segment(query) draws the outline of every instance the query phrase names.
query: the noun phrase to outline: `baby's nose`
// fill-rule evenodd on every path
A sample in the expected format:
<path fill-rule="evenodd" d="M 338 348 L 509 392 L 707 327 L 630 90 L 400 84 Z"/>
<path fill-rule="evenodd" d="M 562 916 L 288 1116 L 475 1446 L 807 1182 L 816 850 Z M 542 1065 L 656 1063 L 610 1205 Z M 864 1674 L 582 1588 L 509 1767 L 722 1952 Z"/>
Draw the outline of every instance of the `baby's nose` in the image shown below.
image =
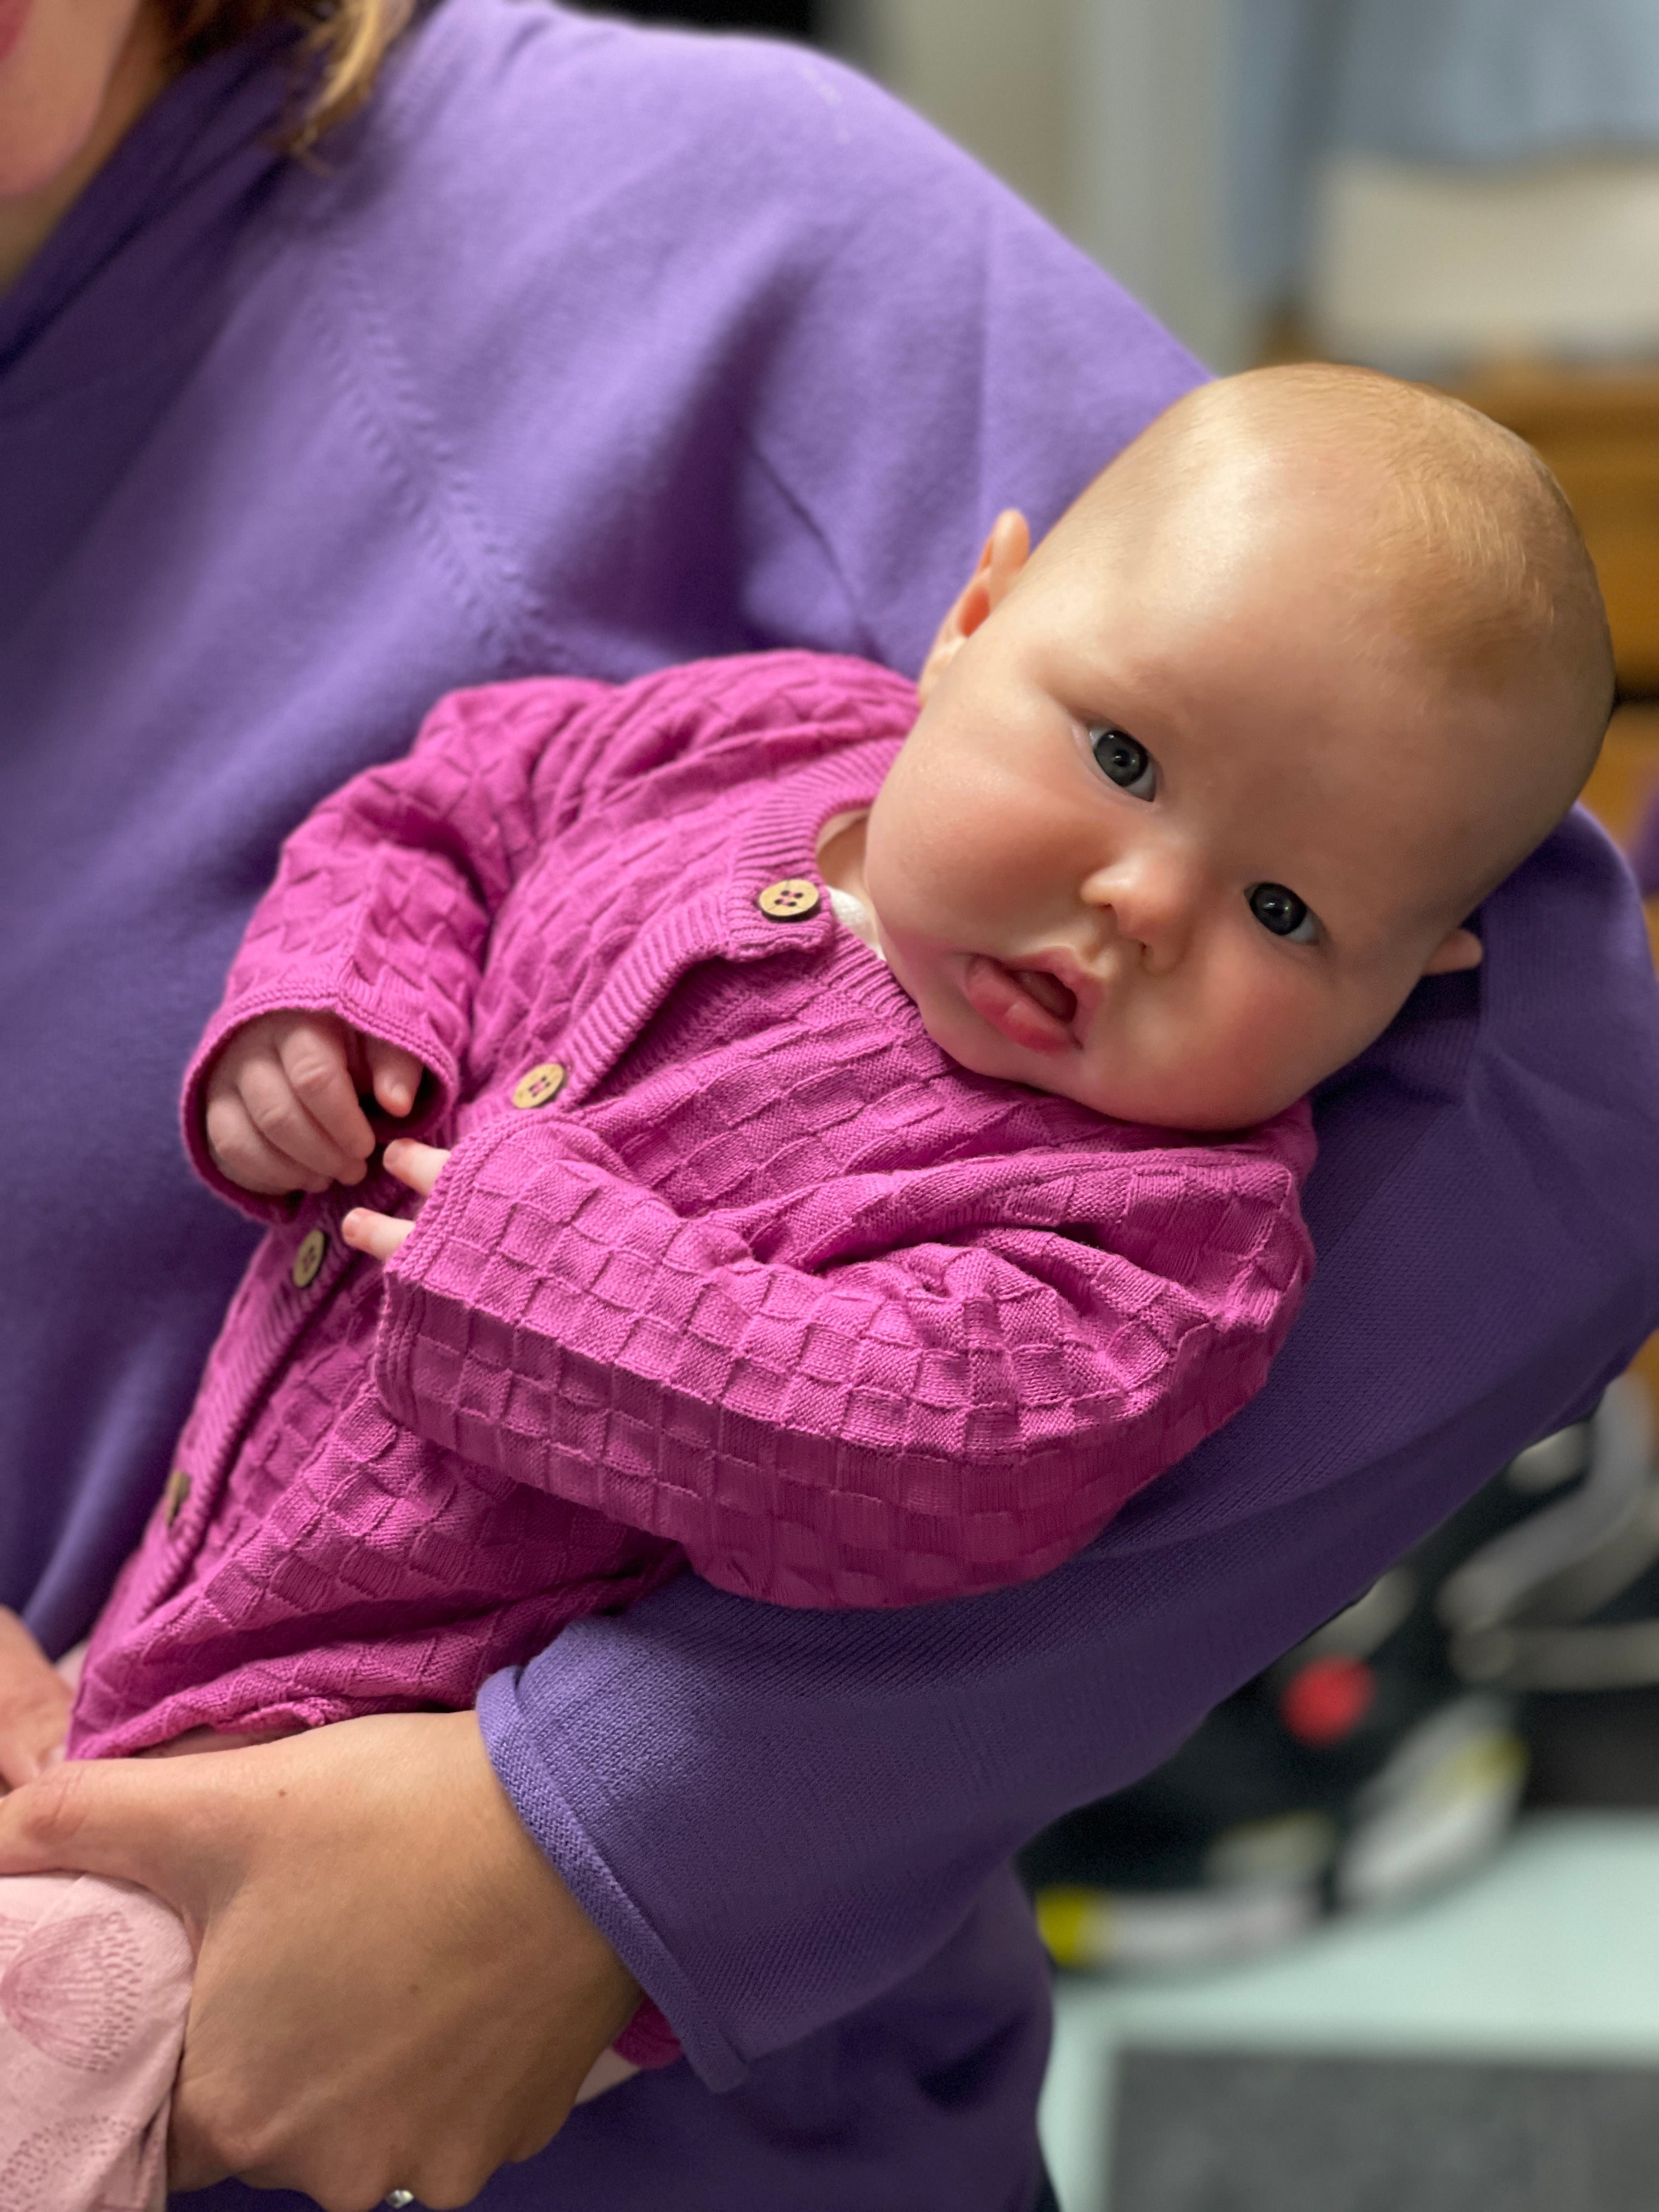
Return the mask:
<path fill-rule="evenodd" d="M 1109 911 L 1118 934 L 1140 945 L 1144 964 L 1158 971 L 1174 964 L 1182 954 L 1193 927 L 1198 902 L 1197 872 L 1175 854 L 1141 853 L 1120 858 L 1092 872 L 1079 889 L 1083 903 L 1099 912 Z"/>

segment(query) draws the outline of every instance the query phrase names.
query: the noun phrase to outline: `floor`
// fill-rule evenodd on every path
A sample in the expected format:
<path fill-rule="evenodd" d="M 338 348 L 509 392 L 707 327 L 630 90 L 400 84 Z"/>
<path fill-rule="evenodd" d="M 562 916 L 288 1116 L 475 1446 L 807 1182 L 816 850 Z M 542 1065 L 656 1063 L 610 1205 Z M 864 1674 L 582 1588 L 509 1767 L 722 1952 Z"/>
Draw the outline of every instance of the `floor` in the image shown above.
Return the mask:
<path fill-rule="evenodd" d="M 1655 2212 L 1659 2191 L 1659 1692 L 1560 1701 L 1540 1718 L 1530 1810 L 1510 1847 L 1480 1875 L 1407 1911 L 1340 1921 L 1267 1960 L 1194 1978 L 1139 1983 L 1062 1978 L 1042 2128 L 1062 2212 Z M 1627 839 L 1659 783 L 1659 705 L 1623 709 L 1585 799 L 1614 835 Z M 1638 1362 L 1659 1395 L 1659 1338 Z M 1659 900 L 1649 907 L 1659 946 Z"/>
<path fill-rule="evenodd" d="M 1510 1847 L 1480 1875 L 1405 1912 L 1343 1920 L 1265 1961 L 1192 1978 L 1136 1984 L 1066 1979 L 1057 1990 L 1057 2035 L 1042 2112 L 1043 2139 L 1063 2212 L 1392 2212 L 1408 2197 L 1415 2212 L 1531 2212 L 1534 2189 L 1545 2212 L 1652 2212 L 1659 2189 L 1659 1814 L 1548 1812 L 1529 1815 Z M 1528 2154 L 1528 2135 L 1547 2112 L 1554 2118 Z"/>

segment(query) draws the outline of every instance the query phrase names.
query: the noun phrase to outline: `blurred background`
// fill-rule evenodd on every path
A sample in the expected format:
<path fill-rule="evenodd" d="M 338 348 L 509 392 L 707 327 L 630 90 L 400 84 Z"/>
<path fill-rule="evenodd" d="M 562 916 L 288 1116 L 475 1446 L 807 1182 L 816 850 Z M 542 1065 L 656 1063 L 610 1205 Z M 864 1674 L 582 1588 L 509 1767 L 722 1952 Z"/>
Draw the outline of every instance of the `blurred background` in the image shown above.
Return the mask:
<path fill-rule="evenodd" d="M 1659 1352 L 1653 1346 L 1591 1421 L 1523 1455 L 1416 1555 L 1213 1717 L 1160 1775 L 1060 1825 L 1028 1853 L 1024 1868 L 1060 1978 L 1044 2135 L 1064 2212 L 1655 2212 L 1659 2206 L 1659 1492 L 1652 1435 Z M 933 118 L 1121 278 L 1214 369 L 1312 356 L 1361 362 L 1454 390 L 1533 441 L 1562 480 L 1596 559 L 1613 627 L 1623 701 L 1585 801 L 1659 883 L 1659 0 L 759 0 L 616 6 L 607 11 L 808 39 L 844 55 Z"/>

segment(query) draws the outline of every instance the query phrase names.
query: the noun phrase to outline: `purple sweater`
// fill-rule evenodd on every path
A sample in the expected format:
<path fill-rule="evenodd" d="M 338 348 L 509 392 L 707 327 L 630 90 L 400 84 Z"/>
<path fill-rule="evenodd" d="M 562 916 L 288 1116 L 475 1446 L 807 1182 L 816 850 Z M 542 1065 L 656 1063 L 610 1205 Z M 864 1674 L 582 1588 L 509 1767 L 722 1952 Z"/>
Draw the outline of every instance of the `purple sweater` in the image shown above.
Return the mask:
<path fill-rule="evenodd" d="M 185 1137 L 210 1182 L 270 1228 L 215 1347 L 163 1499 L 92 1640 L 70 1739 L 82 1757 L 141 1750 L 200 1728 L 266 1732 L 391 1710 L 470 1708 L 489 1674 L 538 1654 L 568 1621 L 635 1603 L 685 1562 L 722 1589 L 793 1607 L 884 1607 L 966 1595 L 1045 1573 L 1083 1548 L 1128 1498 L 1255 1395 L 1297 1308 L 1312 1260 L 1296 1197 L 1313 1152 L 1305 1106 L 1231 1141 L 1176 1137 L 962 1070 L 934 1045 L 894 978 L 811 883 L 822 823 L 872 800 L 916 710 L 910 684 L 851 659 L 784 653 L 694 664 L 615 689 L 563 679 L 460 692 L 439 706 L 409 759 L 357 778 L 297 830 L 245 939 L 185 1087 Z M 411 1050 L 430 1073 L 413 1129 L 455 1148 L 411 1236 L 384 1270 L 342 1243 L 338 1221 L 362 1194 L 338 1188 L 296 1208 L 239 1190 L 215 1171 L 203 1137 L 205 1072 L 235 1028 L 283 1007 L 325 1012 Z"/>
<path fill-rule="evenodd" d="M 1002 503 L 1047 524 L 1092 469 L 1199 373 L 1120 293 L 981 173 L 856 79 L 800 52 L 641 33 L 500 0 L 446 0 L 320 171 L 285 166 L 264 137 L 283 88 L 257 51 L 185 76 L 146 115 L 0 309 L 0 1055 L 8 1085 L 7 1266 L 0 1271 L 0 1577 L 54 1646 L 82 1633 L 140 1534 L 252 1233 L 191 1182 L 174 1132 L 178 1083 L 284 834 L 355 769 L 404 750 L 430 701 L 457 684 L 546 670 L 614 678 L 702 653 L 803 642 L 913 669 Z M 1017 2212 L 1032 2187 L 1044 1988 L 1030 1924 L 998 1868 L 1045 1818 L 1146 1770 L 1212 1703 L 1348 1597 L 1530 1436 L 1583 1403 L 1659 1317 L 1659 1019 L 1638 908 L 1617 858 L 1579 819 L 1486 904 L 1485 969 L 1422 988 L 1389 1035 L 1316 1102 L 1321 1153 L 1304 1198 L 1321 1266 L 1297 1326 L 1261 1395 L 1073 1562 L 1021 1589 L 895 1613 L 809 1613 L 729 1596 L 686 1576 L 623 1615 L 582 1620 L 481 1700 L 491 1752 L 528 1825 L 678 2029 L 692 2060 L 583 2108 L 540 2160 L 497 2177 L 487 2212 L 570 2202 L 598 2212 L 670 2201 L 687 2212 Z M 202 2203 L 272 2207 L 232 2185 Z"/>

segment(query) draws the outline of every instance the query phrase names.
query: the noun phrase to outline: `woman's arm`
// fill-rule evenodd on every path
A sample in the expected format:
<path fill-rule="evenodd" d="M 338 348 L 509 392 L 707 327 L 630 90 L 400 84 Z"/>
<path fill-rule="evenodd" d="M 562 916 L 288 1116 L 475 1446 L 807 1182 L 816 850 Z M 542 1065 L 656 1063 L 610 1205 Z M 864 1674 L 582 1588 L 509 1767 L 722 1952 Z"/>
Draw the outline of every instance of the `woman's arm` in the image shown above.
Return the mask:
<path fill-rule="evenodd" d="M 73 1690 L 19 1618 L 8 1609 L 0 1607 L 0 1795 L 37 1777 L 63 1755 Z"/>

